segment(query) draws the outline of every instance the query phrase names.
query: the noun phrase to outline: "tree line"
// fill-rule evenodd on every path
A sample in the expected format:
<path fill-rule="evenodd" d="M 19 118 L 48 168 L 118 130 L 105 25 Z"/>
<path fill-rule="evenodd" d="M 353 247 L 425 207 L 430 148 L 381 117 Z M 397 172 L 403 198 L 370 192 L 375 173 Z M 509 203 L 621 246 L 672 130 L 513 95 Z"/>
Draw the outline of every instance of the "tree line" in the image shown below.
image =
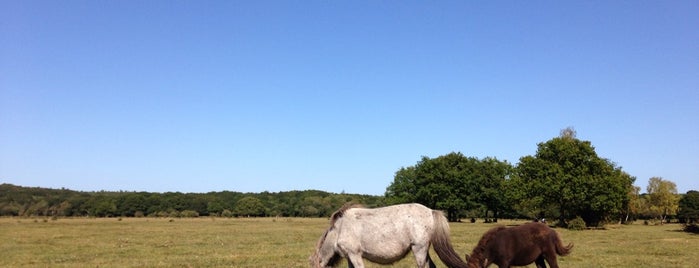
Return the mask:
<path fill-rule="evenodd" d="M 162 193 L 140 192 L 110 192 L 106 191 L 94 192 L 84 192 L 65 189 L 52 189 L 36 187 L 25 187 L 8 184 L 0 184 L 0 216 L 100 217 L 193 217 L 204 216 L 249 217 L 279 216 L 288 217 L 326 217 L 347 202 L 366 204 L 368 206 L 383 206 L 383 198 L 379 196 L 340 193 L 340 194 L 314 190 L 279 192 L 245 193 L 229 191 L 202 193 L 190 193 L 170 192 Z"/>

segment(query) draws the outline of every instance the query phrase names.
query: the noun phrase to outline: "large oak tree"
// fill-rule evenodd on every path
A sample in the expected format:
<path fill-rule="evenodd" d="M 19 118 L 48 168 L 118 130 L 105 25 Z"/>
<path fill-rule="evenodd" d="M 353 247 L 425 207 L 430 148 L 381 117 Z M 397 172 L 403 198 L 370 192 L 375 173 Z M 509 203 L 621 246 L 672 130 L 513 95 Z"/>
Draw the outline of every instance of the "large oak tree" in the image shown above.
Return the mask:
<path fill-rule="evenodd" d="M 532 206 L 543 207 L 555 207 L 560 224 L 565 224 L 566 220 L 579 216 L 583 218 L 588 226 L 595 226 L 615 215 L 621 215 L 628 205 L 629 198 L 627 194 L 635 179 L 623 171 L 612 162 L 597 155 L 590 141 L 583 141 L 576 138 L 574 130 L 568 128 L 561 132 L 560 136 L 539 144 L 535 155 L 522 157 L 516 169 L 519 185 L 515 186 L 525 190 L 521 196 L 522 200 L 533 202 Z"/>
<path fill-rule="evenodd" d="M 502 185 L 512 169 L 511 165 L 505 161 L 500 161 L 494 158 L 479 159 L 474 157 L 467 157 L 460 153 L 453 152 L 436 158 L 423 157 L 415 166 L 405 167 L 397 171 L 393 182 L 387 187 L 386 196 L 388 204 L 415 202 L 423 204 L 431 208 L 445 210 L 450 221 L 458 221 L 459 213 L 464 210 L 481 208 L 495 212 L 501 209 L 503 205 Z"/>

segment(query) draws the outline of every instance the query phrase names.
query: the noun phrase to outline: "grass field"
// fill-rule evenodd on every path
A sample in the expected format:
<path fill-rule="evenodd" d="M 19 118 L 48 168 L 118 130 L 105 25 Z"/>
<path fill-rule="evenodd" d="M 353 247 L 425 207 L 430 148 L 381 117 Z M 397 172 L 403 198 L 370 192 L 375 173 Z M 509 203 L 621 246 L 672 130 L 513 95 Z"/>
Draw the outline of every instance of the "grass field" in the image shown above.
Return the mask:
<path fill-rule="evenodd" d="M 307 258 L 312 252 L 317 240 L 328 225 L 328 219 L 282 218 L 250 218 L 242 219 L 208 218 L 181 219 L 148 218 L 60 219 L 0 218 L 0 267 L 308 267 Z M 639 225 L 608 226 L 608 230 L 579 231 L 557 230 L 566 244 L 571 242 L 575 244 L 572 255 L 559 258 L 559 264 L 563 267 L 699 267 L 699 236 L 681 232 L 681 225 L 647 226 Z M 457 252 L 461 254 L 469 253 L 482 234 L 496 225 L 480 223 L 451 223 L 452 241 Z M 393 267 L 415 267 L 415 262 L 410 255 Z M 502 221 L 498 224 L 518 224 L 523 222 Z M 367 267 L 382 267 L 367 262 Z M 433 251 L 433 258 L 438 259 Z"/>

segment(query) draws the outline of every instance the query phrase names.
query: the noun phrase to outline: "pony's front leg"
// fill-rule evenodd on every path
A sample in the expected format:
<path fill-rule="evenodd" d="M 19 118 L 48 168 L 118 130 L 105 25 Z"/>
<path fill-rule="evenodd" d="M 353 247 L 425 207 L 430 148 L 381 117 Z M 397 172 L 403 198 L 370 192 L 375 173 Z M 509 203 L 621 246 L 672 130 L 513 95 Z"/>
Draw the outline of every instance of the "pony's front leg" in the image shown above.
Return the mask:
<path fill-rule="evenodd" d="M 347 257 L 348 263 L 348 267 L 351 268 L 364 268 L 363 260 L 361 256 L 362 255 L 352 254 Z"/>

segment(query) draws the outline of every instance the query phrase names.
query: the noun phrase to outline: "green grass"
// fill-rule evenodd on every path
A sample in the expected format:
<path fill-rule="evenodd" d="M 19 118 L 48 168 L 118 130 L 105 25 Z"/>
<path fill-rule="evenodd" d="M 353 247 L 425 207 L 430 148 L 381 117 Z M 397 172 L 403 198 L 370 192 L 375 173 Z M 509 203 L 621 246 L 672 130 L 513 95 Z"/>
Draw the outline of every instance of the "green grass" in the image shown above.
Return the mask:
<path fill-rule="evenodd" d="M 0 218 L 0 267 L 308 267 L 307 257 L 312 253 L 316 242 L 328 224 L 328 219 L 280 218 L 255 218 L 237 219 L 215 218 L 175 219 L 150 218 L 64 219 L 53 220 L 21 218 Z M 608 226 L 608 230 L 572 231 L 557 229 L 565 243 L 573 242 L 575 246 L 571 255 L 559 258 L 559 264 L 563 267 L 695 267 L 699 264 L 699 236 L 681 232 L 681 225 L 647 226 L 639 225 Z M 469 253 L 484 232 L 496 225 L 480 223 L 452 223 L 452 243 L 459 254 Z M 393 267 L 415 267 L 415 260 L 409 255 Z M 503 221 L 499 224 L 516 224 L 524 222 Z M 382 267 L 367 262 L 367 267 Z M 433 259 L 439 259 L 432 252 Z"/>

